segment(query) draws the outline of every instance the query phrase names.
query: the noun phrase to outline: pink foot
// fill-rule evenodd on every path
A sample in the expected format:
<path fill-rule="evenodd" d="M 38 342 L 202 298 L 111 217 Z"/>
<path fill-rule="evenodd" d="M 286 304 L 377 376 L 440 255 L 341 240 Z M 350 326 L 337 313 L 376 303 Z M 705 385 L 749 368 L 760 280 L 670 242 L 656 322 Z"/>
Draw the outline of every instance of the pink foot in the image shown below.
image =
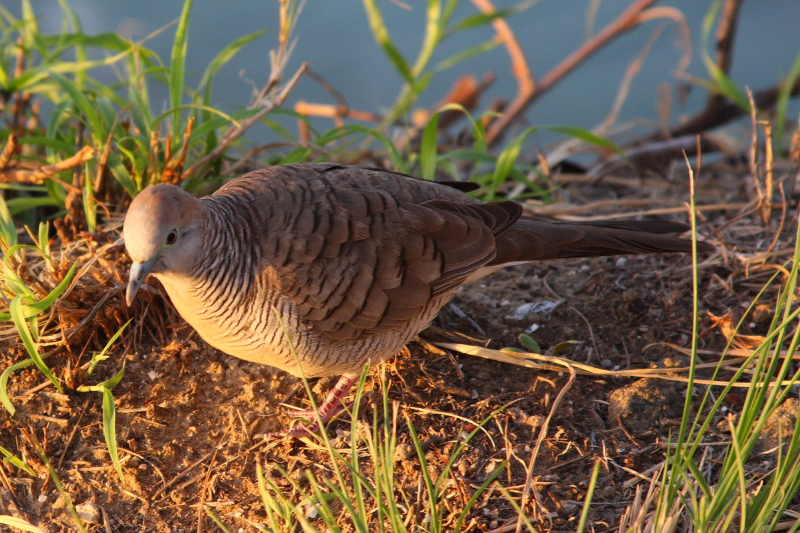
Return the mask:
<path fill-rule="evenodd" d="M 354 374 L 343 374 L 323 403 L 318 409 L 319 417 L 322 423 L 326 424 L 334 417 L 344 410 L 344 406 L 342 401 L 358 380 L 360 375 Z M 314 421 L 308 425 L 302 423 L 285 432 L 277 432 L 269 434 L 268 436 L 280 437 L 285 436 L 296 438 L 306 437 L 319 432 L 319 423 L 313 410 L 293 410 L 288 412 L 288 415 L 293 418 L 305 418 Z"/>

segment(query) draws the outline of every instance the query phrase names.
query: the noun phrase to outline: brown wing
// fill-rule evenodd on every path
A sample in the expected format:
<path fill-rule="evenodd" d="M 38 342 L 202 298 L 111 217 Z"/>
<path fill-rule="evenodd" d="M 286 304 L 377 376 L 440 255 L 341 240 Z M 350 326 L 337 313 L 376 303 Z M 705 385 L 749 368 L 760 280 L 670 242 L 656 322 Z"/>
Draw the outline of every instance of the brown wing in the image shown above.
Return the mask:
<path fill-rule="evenodd" d="M 388 192 L 376 189 L 331 189 L 322 201 L 306 207 L 290 225 L 291 229 L 278 234 L 271 248 L 275 260 L 272 264 L 281 283 L 281 290 L 297 307 L 298 313 L 330 337 L 337 340 L 357 339 L 405 326 L 423 313 L 432 299 L 457 287 L 475 270 L 491 261 L 496 256 L 495 237 L 507 229 L 521 215 L 521 207 L 514 202 L 464 205 L 438 200 L 418 204 L 397 202 Z"/>

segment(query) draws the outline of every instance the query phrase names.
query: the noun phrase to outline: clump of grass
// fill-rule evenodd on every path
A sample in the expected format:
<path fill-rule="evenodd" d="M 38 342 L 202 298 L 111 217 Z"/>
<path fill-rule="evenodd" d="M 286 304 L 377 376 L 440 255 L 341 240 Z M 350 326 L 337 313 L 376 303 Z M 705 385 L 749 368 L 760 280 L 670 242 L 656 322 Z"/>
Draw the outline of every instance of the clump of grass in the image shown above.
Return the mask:
<path fill-rule="evenodd" d="M 371 424 L 359 420 L 359 407 L 367 374 L 365 370 L 358 385 L 353 408 L 349 442 L 343 450 L 335 446 L 324 430 L 312 441 L 329 459 L 332 475 L 324 478 L 307 469 L 301 481 L 275 464 L 269 468 L 284 482 L 288 480 L 291 486 L 291 494 L 269 475 L 261 461 L 256 464 L 259 488 L 267 518 L 267 525 L 270 531 L 300 530 L 311 533 L 340 528 L 346 525 L 359 532 L 380 531 L 408 532 L 417 530 L 462 532 L 471 527 L 467 518 L 479 510 L 475 507 L 488 490 L 496 489 L 505 494 L 510 506 L 519 508 L 519 503 L 504 490 L 498 479 L 507 467 L 507 461 L 500 462 L 472 492 L 466 505 L 454 514 L 443 502 L 461 481 L 453 472 L 457 462 L 473 440 L 505 407 L 498 409 L 480 423 L 454 437 L 454 446 L 445 465 L 435 475 L 429 466 L 421 439 L 408 415 L 401 423 L 397 402 L 390 404 L 385 383 L 382 389 L 382 405 L 374 409 Z M 408 431 L 416 455 L 405 459 L 405 467 L 417 468 L 421 475 L 420 493 L 410 495 L 398 484 L 395 469 L 397 465 L 398 441 L 402 424 Z M 536 531 L 528 524 L 529 531 Z"/>
<path fill-rule="evenodd" d="M 721 390 L 706 389 L 698 404 L 693 383 L 697 363 L 698 307 L 697 263 L 694 259 L 695 283 L 694 292 L 695 326 L 691 356 L 692 368 L 680 430 L 666 448 L 665 463 L 654 478 L 644 505 L 638 490 L 636 502 L 623 517 L 619 531 L 634 532 L 706 531 L 710 532 L 800 530 L 800 522 L 785 513 L 800 490 L 800 430 L 799 426 L 784 428 L 784 436 L 775 450 L 757 455 L 756 448 L 763 430 L 782 403 L 793 394 L 800 380 L 800 372 L 793 365 L 800 339 L 800 310 L 792 306 L 800 272 L 800 228 L 798 228 L 793 257 L 762 288 L 734 330 L 714 372 L 713 380 L 727 367 L 728 356 L 739 330 L 771 286 L 783 279 L 775 304 L 775 312 L 767 333 Z M 723 418 L 726 398 L 735 386 L 741 386 L 745 377 L 749 384 L 741 410 L 737 415 L 730 413 Z M 721 442 L 711 434 L 713 426 L 722 421 L 729 432 L 729 441 Z"/>

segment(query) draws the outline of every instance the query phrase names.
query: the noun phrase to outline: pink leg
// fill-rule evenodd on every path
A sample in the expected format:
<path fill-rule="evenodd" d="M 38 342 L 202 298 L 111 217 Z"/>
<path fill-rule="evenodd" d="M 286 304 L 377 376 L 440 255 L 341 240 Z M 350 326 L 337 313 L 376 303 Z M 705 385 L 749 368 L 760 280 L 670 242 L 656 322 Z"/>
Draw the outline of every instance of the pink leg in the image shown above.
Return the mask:
<path fill-rule="evenodd" d="M 318 409 L 319 417 L 324 425 L 344 409 L 342 401 L 359 379 L 359 374 L 343 374 L 323 403 Z M 297 425 L 285 433 L 286 436 L 298 438 L 306 436 L 315 433 L 319 430 L 319 424 L 316 418 L 313 410 L 303 410 L 299 411 L 289 411 L 289 416 L 297 418 L 308 418 L 314 421 L 309 425 L 301 424 Z"/>

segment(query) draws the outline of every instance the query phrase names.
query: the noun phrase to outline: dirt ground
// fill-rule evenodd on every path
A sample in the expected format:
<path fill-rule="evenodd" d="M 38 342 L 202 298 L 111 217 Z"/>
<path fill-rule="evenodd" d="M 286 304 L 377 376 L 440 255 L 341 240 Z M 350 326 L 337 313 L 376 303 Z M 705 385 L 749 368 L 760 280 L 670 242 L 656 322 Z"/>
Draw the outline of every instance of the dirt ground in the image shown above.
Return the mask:
<path fill-rule="evenodd" d="M 309 406 L 301 382 L 285 373 L 233 358 L 208 347 L 156 294 L 128 310 L 123 303 L 125 273 L 123 267 L 108 275 L 96 275 L 92 291 L 74 292 L 77 332 L 81 315 L 104 327 L 86 327 L 70 341 L 71 349 L 55 353 L 47 362 L 70 388 L 62 395 L 33 367 L 15 372 L 8 383 L 17 412 L 12 418 L 3 410 L 0 445 L 26 459 L 39 475 L 36 479 L 7 464 L 3 466 L 0 513 L 20 516 L 48 532 L 78 530 L 52 477 L 34 449 L 39 441 L 91 531 L 140 532 L 219 531 L 202 507 L 208 504 L 233 531 L 254 531 L 266 518 L 257 485 L 256 464 L 259 460 L 272 480 L 292 494 L 290 481 L 303 481 L 306 468 L 323 478 L 332 475 L 328 455 L 300 441 L 263 440 L 260 435 L 287 427 L 286 404 Z M 565 341 L 580 341 L 561 356 L 607 370 L 688 364 L 680 353 L 659 343 L 690 344 L 692 325 L 691 258 L 674 255 L 572 260 L 510 268 L 462 290 L 419 343 L 373 370 L 366 383 L 366 399 L 381 398 L 381 376 L 400 409 L 396 477 L 398 488 L 413 499 L 419 495 L 420 469 L 404 414 L 419 432 L 431 470 L 440 472 L 469 421 L 482 421 L 495 410 L 511 403 L 469 445 L 455 466 L 458 482 L 447 489 L 454 514 L 503 459 L 510 466 L 498 479 L 516 498 L 521 494 L 542 424 L 569 378 L 566 373 L 537 371 L 439 349 L 429 344 L 454 331 L 489 343 L 490 348 L 522 347 L 517 337 L 528 331 L 546 354 Z M 550 531 L 575 531 L 596 457 L 604 459 L 590 517 L 594 532 L 616 530 L 621 515 L 632 500 L 637 481 L 663 460 L 663 443 L 680 422 L 686 385 L 667 381 L 578 376 L 554 414 L 535 462 L 533 498 L 525 510 L 539 529 Z M 793 244 L 794 221 L 787 220 L 774 257 L 742 266 L 743 257 L 751 260 L 771 244 L 778 222 L 765 231 L 754 212 L 736 219 L 750 198 L 749 179 L 738 169 L 720 165 L 701 174 L 697 198 L 699 204 L 730 204 L 731 208 L 702 212 L 700 234 L 721 247 L 719 253 L 701 259 L 701 348 L 720 349 L 726 340 L 708 316 L 729 313 L 737 320 L 770 273 L 769 264 L 785 261 Z M 685 177 L 608 181 L 592 184 L 566 180 L 553 211 L 607 200 L 606 209 L 592 208 L 592 214 L 680 207 L 689 196 Z M 102 431 L 102 394 L 74 390 L 112 377 L 125 363 L 125 378 L 113 389 L 118 413 L 116 427 L 126 484 L 121 483 L 111 463 Z M 467 522 L 469 531 L 490 531 L 517 515 L 499 491 L 490 491 L 479 501 Z M 122 343 L 91 377 L 81 370 L 120 323 L 136 317 Z M 3 369 L 23 358 L 23 349 L 7 337 L 0 356 Z M 335 444 L 346 445 L 351 433 L 346 414 L 328 428 Z M 98 265 L 126 265 L 124 252 L 111 250 Z M 765 322 L 754 319 L 745 332 L 760 333 L 772 317 L 765 312 Z M 551 310 L 526 312 L 525 304 L 557 303 Z M 316 382 L 315 393 L 326 393 L 333 381 Z M 372 406 L 364 404 L 362 418 L 372 420 Z M 90 311 L 103 295 L 105 299 L 94 315 Z M 279 467 L 290 473 L 292 480 L 280 476 Z"/>

